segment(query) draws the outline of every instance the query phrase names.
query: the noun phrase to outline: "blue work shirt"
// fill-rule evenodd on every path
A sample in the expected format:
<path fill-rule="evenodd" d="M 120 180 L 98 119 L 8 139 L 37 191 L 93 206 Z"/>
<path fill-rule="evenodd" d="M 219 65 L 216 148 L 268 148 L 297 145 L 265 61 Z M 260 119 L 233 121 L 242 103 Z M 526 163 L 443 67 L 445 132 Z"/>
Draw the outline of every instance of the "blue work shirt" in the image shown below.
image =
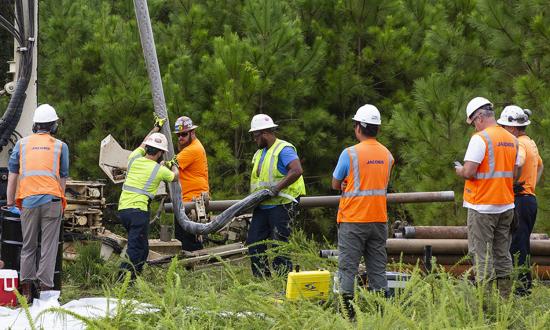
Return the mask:
<path fill-rule="evenodd" d="M 50 195 L 33 195 L 23 199 L 22 204 L 23 208 L 34 208 L 47 203 L 51 202 L 56 196 Z M 68 147 L 66 143 L 62 142 L 59 173 L 61 178 L 66 178 L 69 174 L 69 151 Z M 8 169 L 10 173 L 14 173 L 19 174 L 20 165 L 19 161 L 20 157 L 20 139 L 15 145 L 10 156 L 8 163 Z M 42 132 L 38 132 L 38 134 L 46 134 L 48 133 Z"/>
<path fill-rule="evenodd" d="M 348 153 L 348 149 L 347 148 L 342 151 L 342 152 L 339 157 L 339 159 L 335 169 L 333 173 L 333 178 L 337 180 L 343 180 L 349 175 L 350 169 L 350 158 Z"/>
<path fill-rule="evenodd" d="M 288 146 L 283 148 L 280 152 L 278 157 L 277 168 L 280 173 L 284 175 L 288 174 L 288 170 L 287 167 L 289 163 L 296 159 L 299 159 L 297 154 L 294 148 Z M 267 148 L 263 148 L 258 167 L 259 166 L 261 168 L 264 158 L 267 152 Z M 273 208 L 277 205 L 260 205 L 259 208 L 262 209 L 268 209 Z"/>

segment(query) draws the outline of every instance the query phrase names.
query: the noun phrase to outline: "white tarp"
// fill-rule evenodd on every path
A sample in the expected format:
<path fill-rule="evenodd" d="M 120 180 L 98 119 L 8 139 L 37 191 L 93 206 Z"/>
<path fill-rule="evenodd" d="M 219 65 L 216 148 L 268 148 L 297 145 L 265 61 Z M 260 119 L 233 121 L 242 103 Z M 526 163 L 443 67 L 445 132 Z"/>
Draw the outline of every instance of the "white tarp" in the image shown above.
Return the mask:
<path fill-rule="evenodd" d="M 35 299 L 28 311 L 37 329 L 86 329 L 86 324 L 70 314 L 73 313 L 88 319 L 94 319 L 117 316 L 116 315 L 119 304 L 128 305 L 132 305 L 133 312 L 139 314 L 155 312 L 159 310 L 150 305 L 139 303 L 135 301 L 125 300 L 119 300 L 105 297 L 85 298 L 71 301 L 61 306 L 58 301 L 59 291 L 50 291 L 52 294 L 42 295 L 40 299 Z M 27 314 L 23 308 L 14 309 L 0 306 L 0 329 L 31 329 Z M 60 308 L 70 313 L 65 313 L 58 311 L 44 311 L 51 308 Z"/>

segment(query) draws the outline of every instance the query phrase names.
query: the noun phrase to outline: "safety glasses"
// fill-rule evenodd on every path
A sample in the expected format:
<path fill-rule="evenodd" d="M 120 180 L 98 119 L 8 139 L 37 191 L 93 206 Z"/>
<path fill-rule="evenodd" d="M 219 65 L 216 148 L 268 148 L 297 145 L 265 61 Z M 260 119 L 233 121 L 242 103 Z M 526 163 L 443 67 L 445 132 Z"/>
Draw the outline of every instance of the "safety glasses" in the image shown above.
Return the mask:
<path fill-rule="evenodd" d="M 175 134 L 179 137 L 186 137 L 191 133 L 189 132 L 183 132 Z"/>

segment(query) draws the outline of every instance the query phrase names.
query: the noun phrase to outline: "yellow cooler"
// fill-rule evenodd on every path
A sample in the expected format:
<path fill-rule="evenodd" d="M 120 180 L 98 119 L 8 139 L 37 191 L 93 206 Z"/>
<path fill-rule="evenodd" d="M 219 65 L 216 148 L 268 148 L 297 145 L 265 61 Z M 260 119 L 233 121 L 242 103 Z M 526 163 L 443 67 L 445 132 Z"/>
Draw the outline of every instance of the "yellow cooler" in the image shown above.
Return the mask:
<path fill-rule="evenodd" d="M 330 272 L 326 270 L 310 271 L 299 271 L 299 267 L 294 271 L 290 272 L 288 275 L 286 291 L 286 299 L 291 300 L 308 299 L 313 298 L 325 300 L 328 300 L 330 277 Z"/>

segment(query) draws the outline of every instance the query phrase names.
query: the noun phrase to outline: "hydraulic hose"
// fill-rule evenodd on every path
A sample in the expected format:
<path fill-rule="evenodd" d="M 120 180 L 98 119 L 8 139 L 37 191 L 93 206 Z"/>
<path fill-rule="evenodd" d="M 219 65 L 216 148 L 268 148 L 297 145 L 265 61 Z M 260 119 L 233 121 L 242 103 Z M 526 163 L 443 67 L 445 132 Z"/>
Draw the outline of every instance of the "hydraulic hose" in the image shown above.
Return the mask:
<path fill-rule="evenodd" d="M 0 132 L 2 132 L 0 136 L 0 153 L 8 143 L 13 132 L 17 126 L 23 110 L 23 106 L 25 102 L 26 98 L 26 93 L 25 93 L 29 83 L 29 80 L 25 78 L 22 78 L 17 81 L 15 90 L 11 98 L 6 111 L 0 120 Z"/>
<path fill-rule="evenodd" d="M 19 76 L 17 80 L 15 89 L 7 108 L 0 120 L 0 153 L 8 143 L 20 120 L 26 98 L 26 91 L 29 85 L 32 73 L 33 57 L 33 50 L 35 42 L 34 9 L 35 0 L 29 0 L 27 4 L 28 6 L 28 27 L 25 26 L 24 21 L 23 2 L 20 0 L 15 1 L 15 17 L 16 27 L 4 17 L 0 18 L 0 26 L 9 32 L 16 40 L 20 46 L 21 57 L 19 63 Z"/>
<path fill-rule="evenodd" d="M 165 160 L 172 159 L 174 152 L 170 129 L 170 124 L 163 89 L 161 76 L 147 2 L 146 0 L 134 0 L 134 6 L 139 33 L 144 55 L 145 62 L 150 82 L 153 99 L 154 111 L 159 117 L 168 119 L 160 130 L 168 139 L 168 151 L 164 154 Z M 167 184 L 176 219 L 183 229 L 188 232 L 202 235 L 218 231 L 226 225 L 231 219 L 249 209 L 254 207 L 264 200 L 270 197 L 270 192 L 267 190 L 258 191 L 248 196 L 223 212 L 212 221 L 206 224 L 196 223 L 190 220 L 185 213 L 185 208 L 181 199 L 181 188 L 178 181 Z"/>
<path fill-rule="evenodd" d="M 220 214 L 216 216 L 214 220 L 208 223 L 200 223 L 194 222 L 188 219 L 183 208 L 177 209 L 179 213 L 179 217 L 175 217 L 184 231 L 197 235 L 204 235 L 218 231 L 228 224 L 233 218 L 244 213 L 249 210 L 254 208 L 263 201 L 271 197 L 270 191 L 266 189 L 260 190 L 253 193 L 228 208 Z"/>

